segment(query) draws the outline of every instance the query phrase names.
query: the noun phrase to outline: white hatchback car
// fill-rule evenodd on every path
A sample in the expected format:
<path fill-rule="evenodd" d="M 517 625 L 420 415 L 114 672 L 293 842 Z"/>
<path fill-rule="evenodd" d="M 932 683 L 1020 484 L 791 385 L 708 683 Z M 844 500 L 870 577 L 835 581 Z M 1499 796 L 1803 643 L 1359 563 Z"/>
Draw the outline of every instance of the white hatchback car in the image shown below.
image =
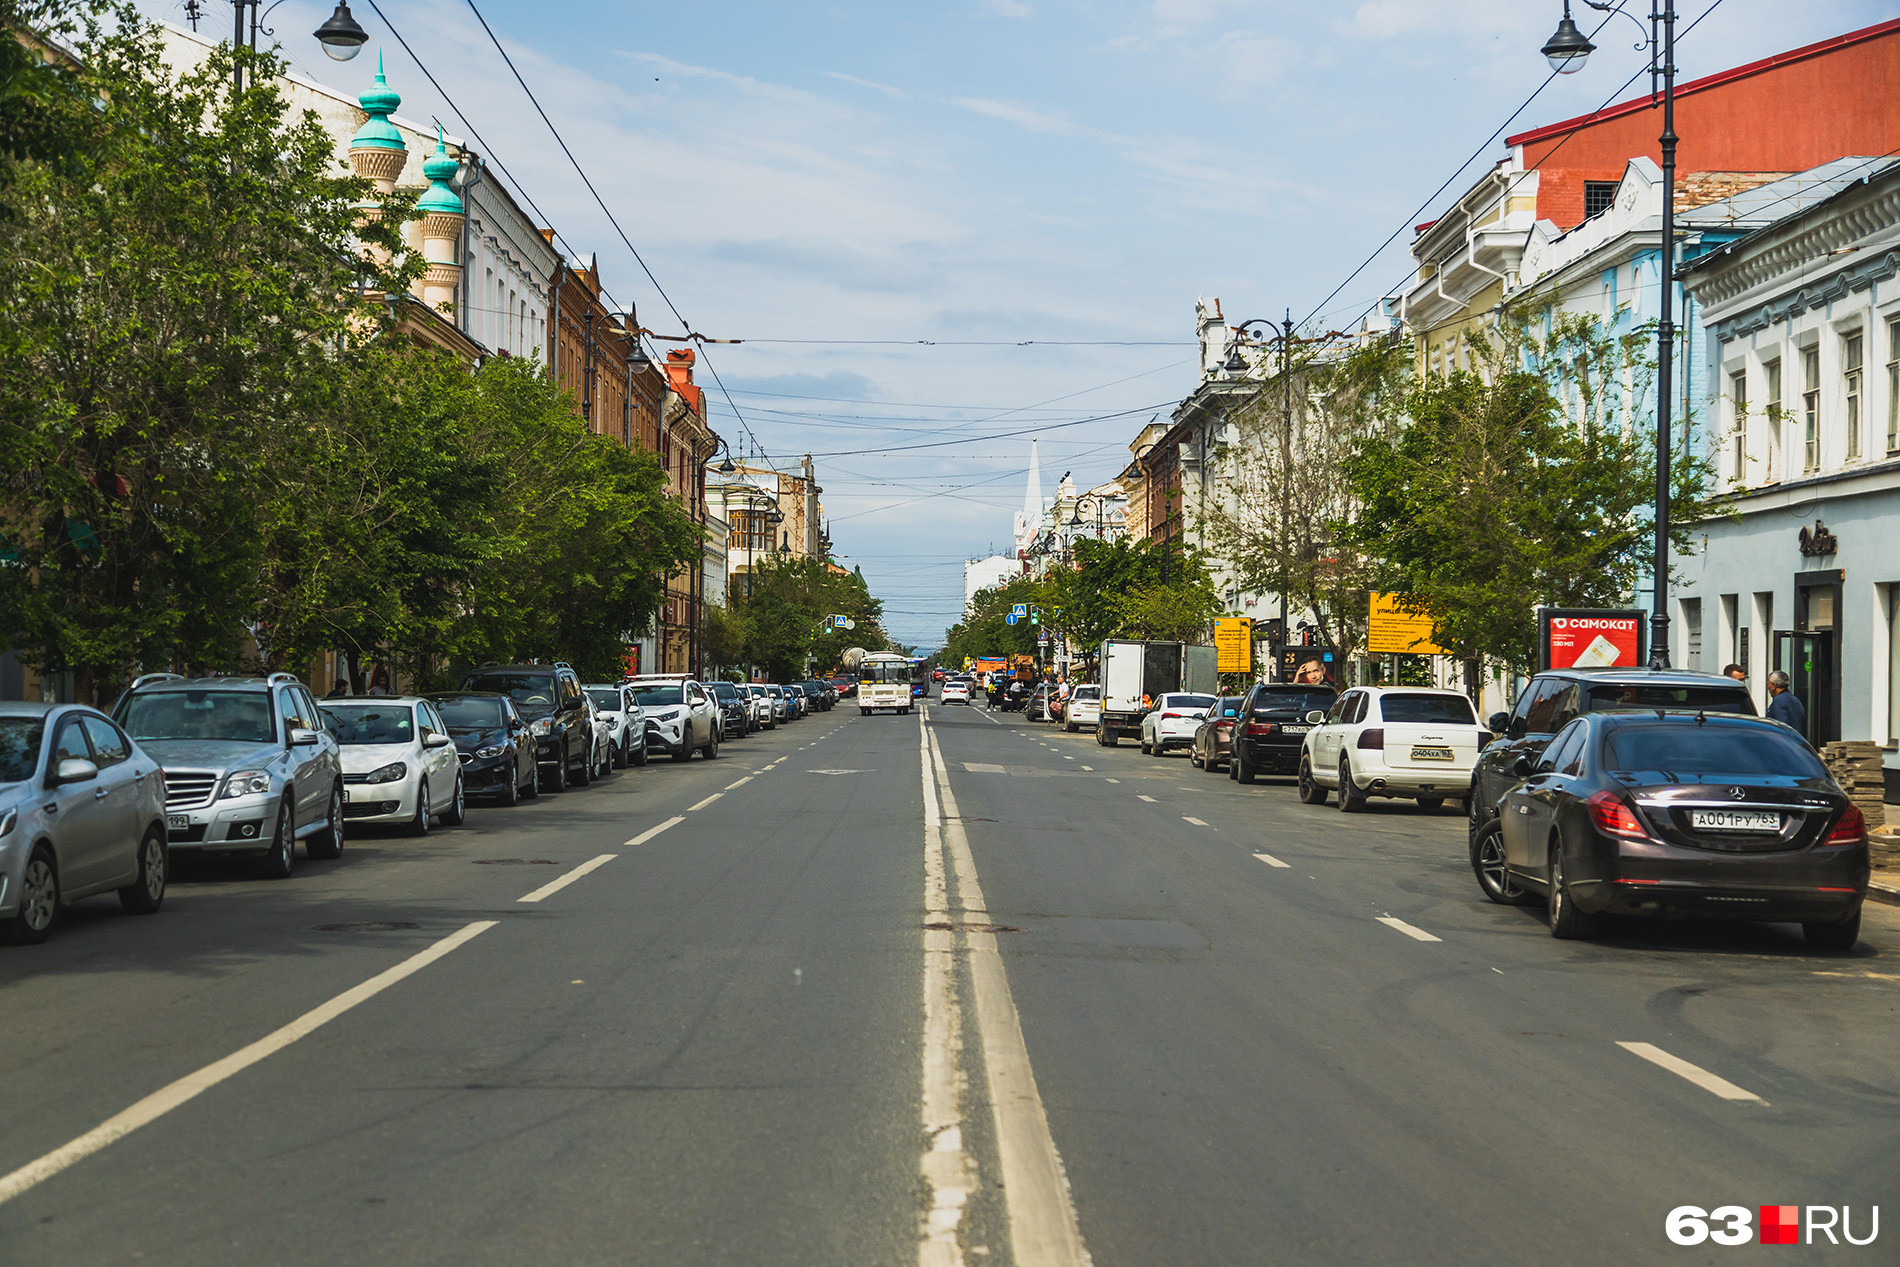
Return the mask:
<path fill-rule="evenodd" d="M 1144 754 L 1163 755 L 1169 747 L 1191 748 L 1196 733 L 1208 710 L 1218 705 L 1218 696 L 1184 693 L 1168 693 L 1157 697 L 1149 711 L 1143 716 L 1140 733 L 1140 747 Z"/>
<path fill-rule="evenodd" d="M 1101 686 L 1092 684 L 1082 684 L 1074 687 L 1063 712 L 1063 729 L 1071 734 L 1083 728 L 1093 729 L 1099 727 L 1101 711 Z"/>
<path fill-rule="evenodd" d="M 944 682 L 941 691 L 939 702 L 944 705 L 953 703 L 970 704 L 970 683 L 964 679 L 952 679 Z"/>
<path fill-rule="evenodd" d="M 434 818 L 449 826 L 458 826 L 465 817 L 465 798 L 458 752 L 443 720 L 429 700 L 401 697 L 327 699 L 320 707 L 326 722 L 337 739 L 347 799 L 343 816 L 354 823 L 405 824 L 411 835 L 426 836 Z"/>
<path fill-rule="evenodd" d="M 1306 804 L 1324 804 L 1330 789 L 1338 789 L 1340 810 L 1357 813 L 1372 796 L 1413 799 L 1424 809 L 1437 809 L 1449 798 L 1463 798 L 1480 751 L 1493 736 L 1479 724 L 1468 698 L 1455 690 L 1405 687 L 1361 687 L 1346 691 L 1304 740 L 1299 769 L 1300 797 Z"/>

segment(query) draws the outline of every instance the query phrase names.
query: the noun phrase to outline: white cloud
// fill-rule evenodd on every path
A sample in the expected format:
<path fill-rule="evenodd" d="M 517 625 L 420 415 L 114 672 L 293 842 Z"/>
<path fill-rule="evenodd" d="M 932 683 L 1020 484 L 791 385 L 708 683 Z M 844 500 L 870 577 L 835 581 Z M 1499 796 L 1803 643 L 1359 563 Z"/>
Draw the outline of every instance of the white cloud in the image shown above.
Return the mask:
<path fill-rule="evenodd" d="M 824 71 L 823 74 L 831 78 L 883 93 L 894 98 L 903 99 L 906 94 L 896 87 L 863 79 L 837 71 Z"/>

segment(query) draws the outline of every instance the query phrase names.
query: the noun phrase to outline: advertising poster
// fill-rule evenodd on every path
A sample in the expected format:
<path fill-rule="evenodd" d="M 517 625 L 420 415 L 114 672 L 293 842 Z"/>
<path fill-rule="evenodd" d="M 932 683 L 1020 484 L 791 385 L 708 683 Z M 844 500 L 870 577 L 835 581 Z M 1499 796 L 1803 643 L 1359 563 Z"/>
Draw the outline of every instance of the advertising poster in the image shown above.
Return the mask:
<path fill-rule="evenodd" d="M 1333 648 L 1321 646 L 1288 646 L 1275 649 L 1280 682 L 1307 685 L 1324 685 L 1337 688 L 1339 683 L 1337 654 Z"/>
<path fill-rule="evenodd" d="M 1373 592 L 1370 596 L 1367 649 L 1369 654 L 1450 654 L 1432 641 L 1434 621 L 1430 614 L 1408 612 L 1405 607 L 1406 594 Z"/>
<path fill-rule="evenodd" d="M 1249 674 L 1253 671 L 1252 640 L 1252 619 L 1247 617 L 1223 617 L 1216 620 L 1214 643 L 1217 650 L 1217 672 L 1223 674 Z"/>
<path fill-rule="evenodd" d="M 1646 613 L 1632 609 L 1561 609 L 1539 608 L 1539 657 L 1541 669 L 1637 667 L 1646 662 Z"/>

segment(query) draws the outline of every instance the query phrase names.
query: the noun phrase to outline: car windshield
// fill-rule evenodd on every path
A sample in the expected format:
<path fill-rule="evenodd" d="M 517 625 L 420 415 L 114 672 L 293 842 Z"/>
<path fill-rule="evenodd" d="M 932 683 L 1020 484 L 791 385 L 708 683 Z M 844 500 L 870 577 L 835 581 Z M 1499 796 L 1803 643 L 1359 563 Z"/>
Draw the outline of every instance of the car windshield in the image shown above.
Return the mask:
<path fill-rule="evenodd" d="M 44 727 L 44 719 L 37 717 L 0 717 L 0 783 L 20 782 L 31 778 L 35 770 Z"/>
<path fill-rule="evenodd" d="M 1162 699 L 1162 707 L 1168 709 L 1208 709 L 1215 705 L 1217 698 L 1209 695 L 1187 694 L 1166 695 Z"/>
<path fill-rule="evenodd" d="M 667 684 L 637 685 L 630 688 L 635 701 L 644 708 L 660 706 L 679 705 L 684 702 L 684 687 L 676 682 Z"/>
<path fill-rule="evenodd" d="M 1615 726 L 1604 740 L 1604 764 L 1622 772 L 1651 771 L 1664 774 L 1672 783 L 1731 776 L 1777 776 L 1814 779 L 1827 773 L 1817 757 L 1799 738 L 1764 725 L 1700 724 L 1686 717 L 1679 720 Z"/>
<path fill-rule="evenodd" d="M 555 678 L 550 674 L 490 673 L 473 676 L 464 685 L 468 689 L 509 695 L 523 715 L 531 718 L 553 713 L 557 690 Z"/>
<path fill-rule="evenodd" d="M 445 724 L 451 732 L 463 732 L 498 729 L 503 726 L 503 706 L 499 700 L 479 697 L 434 699 Z"/>
<path fill-rule="evenodd" d="M 217 740 L 241 742 L 269 743 L 275 738 L 269 698 L 265 691 L 187 690 L 133 695 L 119 720 L 126 731 L 137 741 L 180 740 Z"/>
<path fill-rule="evenodd" d="M 1080 686 L 1074 689 L 1072 698 L 1077 701 L 1090 700 L 1097 700 L 1100 696 L 1100 688 L 1096 686 Z"/>
<path fill-rule="evenodd" d="M 586 693 L 599 710 L 610 712 L 619 712 L 624 710 L 620 691 L 611 689 L 590 689 Z"/>
<path fill-rule="evenodd" d="M 1602 684 L 1588 687 L 1589 711 L 1663 708 L 1749 715 L 1755 715 L 1755 709 L 1745 690 L 1718 686 L 1677 686 L 1638 684 L 1620 685 Z"/>
<path fill-rule="evenodd" d="M 381 745 L 408 744 L 414 735 L 412 710 L 408 706 L 330 704 L 322 710 L 340 744 Z"/>
<path fill-rule="evenodd" d="M 1300 715 L 1313 710 L 1328 711 L 1337 697 L 1330 691 L 1270 690 L 1261 693 L 1255 697 L 1255 711 L 1274 712 L 1289 712 Z"/>
<path fill-rule="evenodd" d="M 729 682 L 719 681 L 710 684 L 711 688 L 718 697 L 723 700 L 735 700 L 739 698 L 739 693 L 735 685 Z"/>
<path fill-rule="evenodd" d="M 1387 723 L 1443 724 L 1476 725 L 1476 718 L 1469 701 L 1461 695 L 1417 693 L 1384 695 L 1378 700 L 1382 718 Z"/>
<path fill-rule="evenodd" d="M 754 684 L 746 686 L 746 691 L 751 695 L 757 697 L 764 697 L 769 694 L 764 687 L 759 685 Z"/>

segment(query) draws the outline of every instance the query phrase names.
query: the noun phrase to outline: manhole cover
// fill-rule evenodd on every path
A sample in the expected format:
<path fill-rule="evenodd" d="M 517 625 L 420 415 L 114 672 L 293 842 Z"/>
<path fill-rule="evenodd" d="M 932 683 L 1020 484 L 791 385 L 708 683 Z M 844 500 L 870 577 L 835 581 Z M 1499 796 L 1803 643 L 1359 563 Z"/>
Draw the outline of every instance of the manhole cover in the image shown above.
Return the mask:
<path fill-rule="evenodd" d="M 340 923 L 315 926 L 316 931 L 393 931 L 418 929 L 420 925 L 412 922 L 390 921 L 369 921 L 367 922 Z"/>
<path fill-rule="evenodd" d="M 505 858 L 489 859 L 473 860 L 476 865 L 560 865 L 557 861 L 541 859 Z"/>
<path fill-rule="evenodd" d="M 997 924 L 981 923 L 936 921 L 925 923 L 922 927 L 929 930 L 944 931 L 968 931 L 992 933 L 1022 933 L 1024 929 L 1017 927 Z"/>

